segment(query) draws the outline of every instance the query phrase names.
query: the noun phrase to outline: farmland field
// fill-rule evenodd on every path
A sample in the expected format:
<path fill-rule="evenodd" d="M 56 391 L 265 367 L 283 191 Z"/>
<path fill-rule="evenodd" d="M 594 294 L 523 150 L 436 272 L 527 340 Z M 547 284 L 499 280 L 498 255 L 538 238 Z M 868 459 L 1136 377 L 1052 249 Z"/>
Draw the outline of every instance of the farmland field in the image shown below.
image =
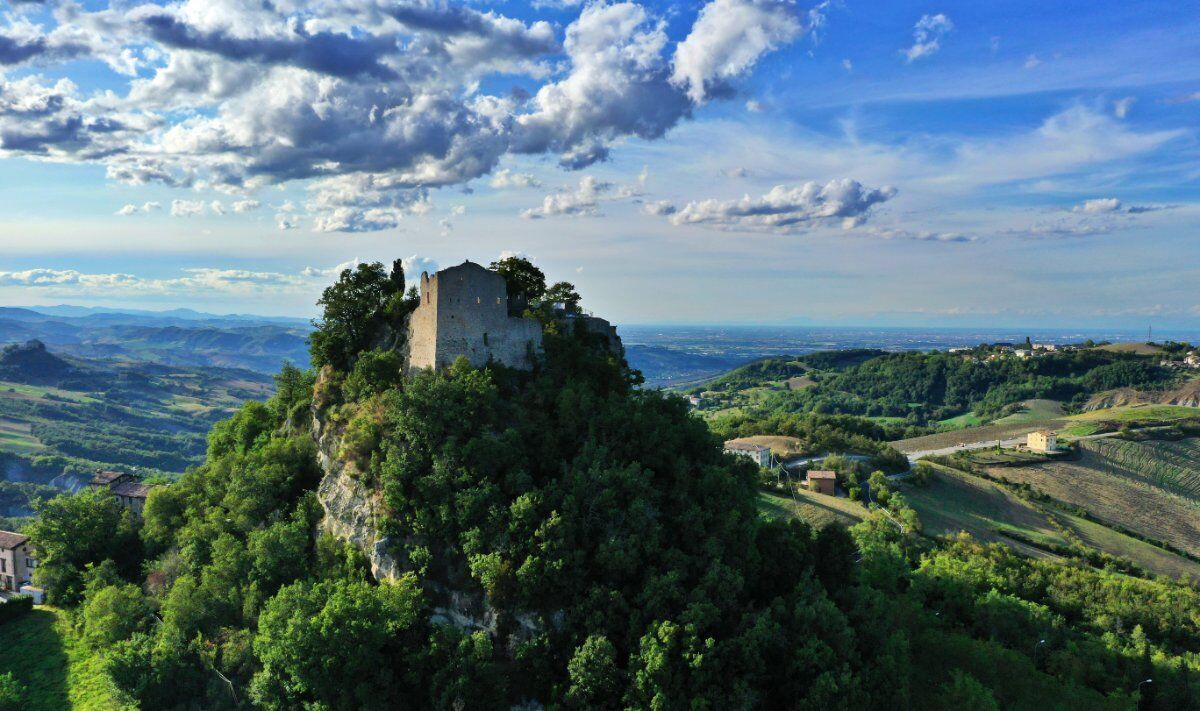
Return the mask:
<path fill-rule="evenodd" d="M 928 535 L 953 535 L 965 530 L 978 540 L 1005 543 L 1026 554 L 1038 557 L 1046 557 L 1048 553 L 1002 535 L 1006 530 L 1045 544 L 1066 546 L 1070 543 L 1052 524 L 1048 516 L 1036 507 L 998 485 L 980 478 L 958 473 L 943 467 L 937 467 L 937 472 L 926 487 L 904 486 L 902 492 L 909 503 L 917 512 Z"/>
<path fill-rule="evenodd" d="M 1177 442 L 1130 442 L 1119 440 L 1095 440 L 1084 442 L 1081 460 L 1067 462 L 1061 461 L 1021 467 L 995 467 L 988 469 L 991 475 L 1011 481 L 1027 483 L 1054 498 L 1085 509 L 1100 519 L 1200 555 L 1200 492 L 1196 488 L 1199 476 L 1196 462 L 1200 460 L 1200 442 L 1189 440 Z"/>
<path fill-rule="evenodd" d="M 859 522 L 866 516 L 866 510 L 859 504 L 844 498 L 838 498 L 812 493 L 801 489 L 796 492 L 796 502 L 789 496 L 773 493 L 761 492 L 759 498 L 759 509 L 761 513 L 772 518 L 795 516 L 818 528 L 833 521 L 849 526 Z"/>

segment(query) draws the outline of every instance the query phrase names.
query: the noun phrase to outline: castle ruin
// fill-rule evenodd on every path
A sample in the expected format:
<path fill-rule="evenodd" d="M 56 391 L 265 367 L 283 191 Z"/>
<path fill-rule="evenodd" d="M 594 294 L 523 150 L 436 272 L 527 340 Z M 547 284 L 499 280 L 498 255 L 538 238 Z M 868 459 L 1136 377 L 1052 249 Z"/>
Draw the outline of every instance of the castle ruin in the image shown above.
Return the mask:
<path fill-rule="evenodd" d="M 492 361 L 517 369 L 529 369 L 542 347 L 542 325 L 534 319 L 509 316 L 509 306 L 505 280 L 501 275 L 473 262 L 467 261 L 460 265 L 442 270 L 432 276 L 422 273 L 420 304 L 410 316 L 408 334 L 408 367 L 440 369 L 449 366 L 460 356 L 466 357 L 472 366 L 481 367 Z"/>

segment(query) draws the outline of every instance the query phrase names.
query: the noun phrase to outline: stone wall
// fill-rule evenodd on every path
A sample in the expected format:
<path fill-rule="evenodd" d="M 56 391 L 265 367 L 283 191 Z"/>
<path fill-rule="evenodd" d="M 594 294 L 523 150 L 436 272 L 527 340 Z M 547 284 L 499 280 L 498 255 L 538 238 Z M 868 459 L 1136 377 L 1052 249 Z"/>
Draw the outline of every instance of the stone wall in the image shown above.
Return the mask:
<path fill-rule="evenodd" d="M 409 319 L 408 368 L 445 368 L 464 355 L 473 366 L 481 367 L 491 360 L 511 367 L 526 369 L 532 367 L 532 356 L 541 351 L 541 325 L 534 320 L 509 316 L 505 282 L 501 275 L 472 262 L 465 262 L 461 265 L 443 270 L 432 276 L 423 273 L 421 283 L 421 303 Z"/>

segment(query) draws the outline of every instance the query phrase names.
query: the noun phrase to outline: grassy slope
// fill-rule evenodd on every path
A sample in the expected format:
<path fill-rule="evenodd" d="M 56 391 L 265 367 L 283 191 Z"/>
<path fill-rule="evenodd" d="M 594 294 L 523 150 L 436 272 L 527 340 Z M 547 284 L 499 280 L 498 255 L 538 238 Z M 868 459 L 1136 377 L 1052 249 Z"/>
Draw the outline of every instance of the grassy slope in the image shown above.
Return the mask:
<path fill-rule="evenodd" d="M 81 644 L 71 628 L 66 612 L 52 607 L 38 607 L 30 614 L 0 626 L 0 673 L 12 672 L 16 678 L 28 687 L 25 709 L 32 711 L 59 711 L 66 709 L 105 711 L 135 708 L 121 702 L 111 681 L 103 671 L 100 658 Z"/>
<path fill-rule="evenodd" d="M 902 490 L 905 497 L 918 514 L 928 535 L 952 535 L 964 530 L 979 540 L 1004 542 L 1027 554 L 1043 557 L 1047 554 L 1003 535 L 1003 531 L 1012 531 L 1020 535 L 1045 544 L 1065 546 L 1070 544 L 1054 527 L 1044 512 L 996 484 L 935 465 L 937 473 L 926 487 L 905 486 Z"/>
<path fill-rule="evenodd" d="M 865 518 L 867 512 L 861 505 L 844 498 L 838 498 L 817 494 L 798 489 L 795 502 L 788 496 L 765 492 L 760 493 L 759 504 L 760 512 L 773 518 L 796 516 L 810 523 L 815 527 L 820 527 L 832 521 L 836 521 L 848 526 L 857 523 Z"/>

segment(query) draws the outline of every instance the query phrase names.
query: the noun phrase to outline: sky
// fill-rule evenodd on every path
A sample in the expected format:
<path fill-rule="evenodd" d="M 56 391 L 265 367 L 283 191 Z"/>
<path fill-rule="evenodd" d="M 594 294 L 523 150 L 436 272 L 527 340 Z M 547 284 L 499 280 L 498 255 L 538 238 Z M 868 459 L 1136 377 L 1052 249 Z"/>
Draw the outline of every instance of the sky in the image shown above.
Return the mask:
<path fill-rule="evenodd" d="M 410 277 L 469 259 L 484 263 L 510 253 L 531 257 L 552 279 L 574 282 L 589 309 L 619 323 L 1155 328 L 1200 330 L 1200 9 L 1180 2 L 971 2 L 712 0 L 705 2 L 449 2 L 418 0 L 191 0 L 167 4 L 86 0 L 0 0 L 0 305 L 74 304 L 312 316 L 321 290 L 348 264 L 403 258 Z"/>

